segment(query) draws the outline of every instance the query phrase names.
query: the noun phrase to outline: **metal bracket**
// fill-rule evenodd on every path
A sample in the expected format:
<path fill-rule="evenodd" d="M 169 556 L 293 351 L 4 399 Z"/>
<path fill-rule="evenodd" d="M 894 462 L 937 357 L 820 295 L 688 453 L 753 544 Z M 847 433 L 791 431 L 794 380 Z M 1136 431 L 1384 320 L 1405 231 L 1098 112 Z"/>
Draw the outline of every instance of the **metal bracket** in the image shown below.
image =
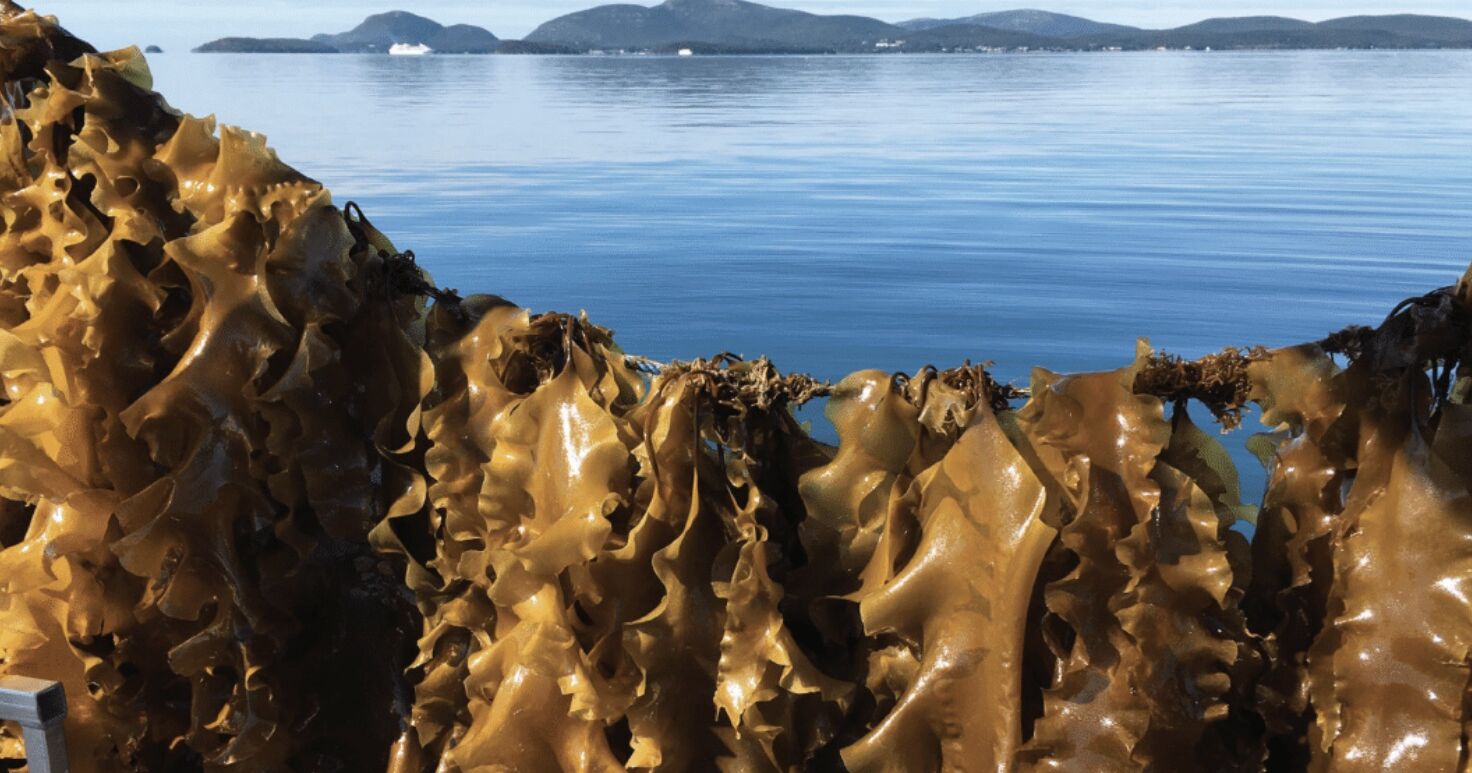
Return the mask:
<path fill-rule="evenodd" d="M 62 685 L 56 682 L 15 676 L 0 676 L 0 720 L 13 721 L 21 726 L 30 773 L 67 773 L 68 767 L 63 724 L 67 711 L 66 697 Z"/>

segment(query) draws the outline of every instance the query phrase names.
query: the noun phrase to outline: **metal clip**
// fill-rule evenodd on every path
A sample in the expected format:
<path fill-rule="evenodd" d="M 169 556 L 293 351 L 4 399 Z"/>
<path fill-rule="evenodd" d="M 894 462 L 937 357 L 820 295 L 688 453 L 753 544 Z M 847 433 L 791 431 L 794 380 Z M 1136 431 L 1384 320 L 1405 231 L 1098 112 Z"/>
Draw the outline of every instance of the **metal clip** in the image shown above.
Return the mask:
<path fill-rule="evenodd" d="M 31 773 L 66 773 L 68 767 L 63 724 L 67 711 L 66 698 L 62 684 L 51 681 L 14 676 L 0 676 L 0 720 L 15 721 L 22 729 L 28 767 Z"/>

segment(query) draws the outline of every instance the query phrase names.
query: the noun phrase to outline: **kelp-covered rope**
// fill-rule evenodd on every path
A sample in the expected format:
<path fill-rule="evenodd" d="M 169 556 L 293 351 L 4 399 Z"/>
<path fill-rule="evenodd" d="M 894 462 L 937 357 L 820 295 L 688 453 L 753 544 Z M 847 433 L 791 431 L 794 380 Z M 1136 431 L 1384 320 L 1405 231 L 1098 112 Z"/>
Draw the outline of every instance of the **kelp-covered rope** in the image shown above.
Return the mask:
<path fill-rule="evenodd" d="M 1301 347 L 1233 349 L 1192 361 L 1147 349 L 1116 371 L 1067 375 L 1038 370 L 1026 389 L 1000 384 L 982 366 L 862 371 L 833 384 L 734 356 L 661 364 L 621 351 L 612 333 L 580 315 L 532 314 L 500 297 L 442 291 L 353 204 L 338 210 L 323 187 L 277 160 L 260 136 L 174 112 L 161 100 L 137 51 L 98 54 L 47 19 L 4 3 L 0 18 L 0 388 L 0 672 L 58 680 L 67 686 L 70 757 L 76 771 L 436 771 L 1459 770 L 1468 760 L 1472 557 L 1472 422 L 1467 281 L 1400 305 L 1378 328 L 1355 327 Z M 1256 406 L 1267 430 L 1249 442 L 1270 472 L 1261 506 L 1247 503 L 1230 456 L 1190 415 L 1198 401 L 1226 426 Z M 815 442 L 791 409 L 822 397 L 838 445 Z M 0 729 L 0 761 L 21 760 L 19 739 Z"/>

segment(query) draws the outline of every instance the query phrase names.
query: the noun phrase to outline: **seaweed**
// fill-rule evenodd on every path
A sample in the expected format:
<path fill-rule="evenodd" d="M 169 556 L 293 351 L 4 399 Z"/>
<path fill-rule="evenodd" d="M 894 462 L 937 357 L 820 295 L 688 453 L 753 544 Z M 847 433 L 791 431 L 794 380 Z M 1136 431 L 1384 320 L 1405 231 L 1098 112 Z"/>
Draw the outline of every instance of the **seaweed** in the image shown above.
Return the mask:
<path fill-rule="evenodd" d="M 62 681 L 72 706 L 65 732 L 77 771 L 494 770 L 1250 770 L 1465 769 L 1469 757 L 1472 536 L 1469 280 L 1400 303 L 1377 328 L 1351 327 L 1300 347 L 1230 348 L 1194 361 L 1141 346 L 1135 361 L 1099 374 L 1034 373 L 1028 389 L 1001 384 L 982 366 L 858 372 L 834 383 L 729 354 L 667 365 L 621 351 L 612 332 L 581 315 L 533 314 L 501 297 L 443 290 L 353 204 L 335 208 L 328 191 L 279 160 L 259 135 L 181 114 L 164 105 L 137 51 L 98 53 L 41 15 L 0 5 L 0 517 L 0 671 Z M 1228 432 L 1255 406 L 1267 430 L 1249 441 L 1270 474 L 1261 507 L 1246 503 L 1231 456 L 1190 414 L 1198 402 Z M 793 410 L 822 399 L 838 445 L 815 441 Z M 20 759 L 20 739 L 0 728 L 0 763 Z"/>
<path fill-rule="evenodd" d="M 1226 431 L 1240 428 L 1243 409 L 1248 405 L 1251 391 L 1250 365 L 1266 356 L 1268 351 L 1260 346 L 1244 351 L 1229 346 L 1221 352 L 1190 361 L 1167 353 L 1152 353 L 1140 369 L 1133 387 L 1135 393 L 1152 395 L 1177 406 L 1193 399 L 1204 404 Z"/>

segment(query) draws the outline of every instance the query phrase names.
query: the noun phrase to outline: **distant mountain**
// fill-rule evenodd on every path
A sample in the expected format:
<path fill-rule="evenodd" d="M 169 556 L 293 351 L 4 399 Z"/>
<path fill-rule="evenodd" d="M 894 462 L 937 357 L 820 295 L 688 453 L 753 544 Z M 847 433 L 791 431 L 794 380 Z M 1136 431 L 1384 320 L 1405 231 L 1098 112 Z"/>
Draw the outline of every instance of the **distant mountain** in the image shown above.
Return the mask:
<path fill-rule="evenodd" d="M 317 34 L 309 40 L 288 39 L 224 38 L 196 48 L 198 52 L 303 53 L 386 53 L 391 46 L 398 43 L 427 45 L 437 53 L 452 54 L 482 54 L 495 52 L 502 43 L 497 37 L 483 28 L 461 24 L 446 26 L 427 18 L 403 11 L 393 11 L 370 16 L 352 30 L 336 34 Z"/>
<path fill-rule="evenodd" d="M 1463 44 L 1472 39 L 1472 20 L 1450 17 L 1443 17 L 1403 14 L 1399 15 L 1346 17 L 1322 22 L 1316 26 L 1322 29 L 1342 31 L 1382 31 L 1409 38 L 1415 38 L 1453 44 Z"/>
<path fill-rule="evenodd" d="M 333 54 L 338 53 L 337 49 L 329 45 L 309 40 L 286 38 L 260 38 L 226 37 L 201 45 L 193 50 L 198 53 L 257 53 L 280 54 Z"/>
<path fill-rule="evenodd" d="M 488 53 L 496 51 L 503 42 L 487 30 L 478 26 L 463 24 L 445 26 L 437 35 L 429 39 L 427 43 L 435 52 L 469 54 Z"/>
<path fill-rule="evenodd" d="M 418 44 L 429 45 L 429 40 L 439 34 L 445 27 L 433 20 L 404 11 L 393 11 L 370 16 L 353 29 L 343 33 L 313 35 L 312 40 L 332 46 L 343 52 L 358 50 L 374 50 L 385 51 L 395 43 Z"/>
<path fill-rule="evenodd" d="M 396 43 L 427 45 L 438 53 L 488 53 L 495 50 L 499 42 L 495 35 L 482 28 L 469 25 L 444 26 L 430 19 L 403 11 L 393 11 L 371 16 L 352 30 L 337 34 L 321 34 L 313 36 L 312 40 L 329 45 L 344 53 L 368 53 L 385 52 Z"/>
<path fill-rule="evenodd" d="M 1354 16 L 1317 23 L 1276 16 L 1215 18 L 1168 30 L 1147 30 L 1033 9 L 984 13 L 957 19 L 915 19 L 895 25 L 864 16 L 816 14 L 767 6 L 745 0 L 667 0 L 658 6 L 606 5 L 559 17 L 542 25 L 521 41 L 503 41 L 483 28 L 463 24 L 448 26 L 405 11 L 376 14 L 347 32 L 296 39 L 222 38 L 195 49 L 202 52 L 294 53 L 383 53 L 396 43 L 426 45 L 438 53 L 583 53 L 602 49 L 668 53 L 684 50 L 715 54 L 864 52 L 868 53 L 951 52 L 995 50 L 1302 49 L 1405 49 L 1472 48 L 1472 20 L 1418 15 Z"/>
<path fill-rule="evenodd" d="M 845 51 L 874 49 L 877 42 L 905 35 L 903 29 L 876 19 L 859 16 L 825 16 L 798 11 L 774 8 L 742 0 L 668 0 L 659 6 L 608 5 L 566 15 L 545 23 L 525 38 L 528 42 L 550 43 L 588 50 L 638 50 L 655 49 L 683 43 L 702 43 L 733 47 Z"/>
<path fill-rule="evenodd" d="M 1310 22 L 1290 18 L 1270 16 L 1214 18 L 1170 30 L 1179 34 L 1230 34 L 1262 32 L 1306 31 L 1314 29 L 1316 25 Z"/>
<path fill-rule="evenodd" d="M 933 20 L 917 20 L 901 23 L 912 30 L 898 50 L 906 52 L 961 51 L 984 49 L 1102 50 L 1194 49 L 1198 50 L 1378 48 L 1397 49 L 1472 47 L 1472 20 L 1408 15 L 1346 18 L 1319 23 L 1274 16 L 1215 18 L 1173 29 L 1147 30 L 1040 12 L 1018 11 L 969 17 L 938 27 Z M 1017 31 L 1006 37 L 1002 29 L 993 25 L 1047 30 L 1051 33 Z M 984 26 L 978 20 L 992 22 Z"/>
<path fill-rule="evenodd" d="M 526 42 L 575 50 L 621 50 L 663 52 L 681 48 L 714 53 L 817 52 L 914 52 L 1033 49 L 1055 50 L 1148 49 L 1279 49 L 1472 47 L 1472 21 L 1412 15 L 1346 18 L 1318 24 L 1302 20 L 1269 16 L 1210 19 L 1175 29 L 1147 30 L 1033 9 L 984 13 L 957 19 L 916 19 L 894 25 L 862 16 L 826 16 L 765 6 L 744 0 L 669 0 L 654 7 L 626 4 L 606 5 L 563 16 L 543 24 L 527 37 Z"/>
<path fill-rule="evenodd" d="M 983 13 L 956 19 L 917 19 L 901 22 L 897 25 L 910 30 L 922 31 L 948 26 L 964 25 L 977 26 L 1054 38 L 1070 38 L 1099 33 L 1137 31 L 1132 27 L 1103 23 L 1080 17 L 1032 9 L 1019 9 L 1007 11 Z"/>
<path fill-rule="evenodd" d="M 1401 15 L 1370 17 L 1351 17 L 1316 23 L 1281 17 L 1252 17 L 1211 19 L 1169 30 L 1141 30 L 1125 33 L 1105 33 L 1074 38 L 1069 43 L 1087 49 L 1116 48 L 1131 50 L 1158 48 L 1180 49 L 1184 48 L 1225 50 L 1242 49 L 1271 49 L 1296 50 L 1347 48 L 1354 49 L 1395 49 L 1472 48 L 1472 21 L 1434 17 Z"/>

